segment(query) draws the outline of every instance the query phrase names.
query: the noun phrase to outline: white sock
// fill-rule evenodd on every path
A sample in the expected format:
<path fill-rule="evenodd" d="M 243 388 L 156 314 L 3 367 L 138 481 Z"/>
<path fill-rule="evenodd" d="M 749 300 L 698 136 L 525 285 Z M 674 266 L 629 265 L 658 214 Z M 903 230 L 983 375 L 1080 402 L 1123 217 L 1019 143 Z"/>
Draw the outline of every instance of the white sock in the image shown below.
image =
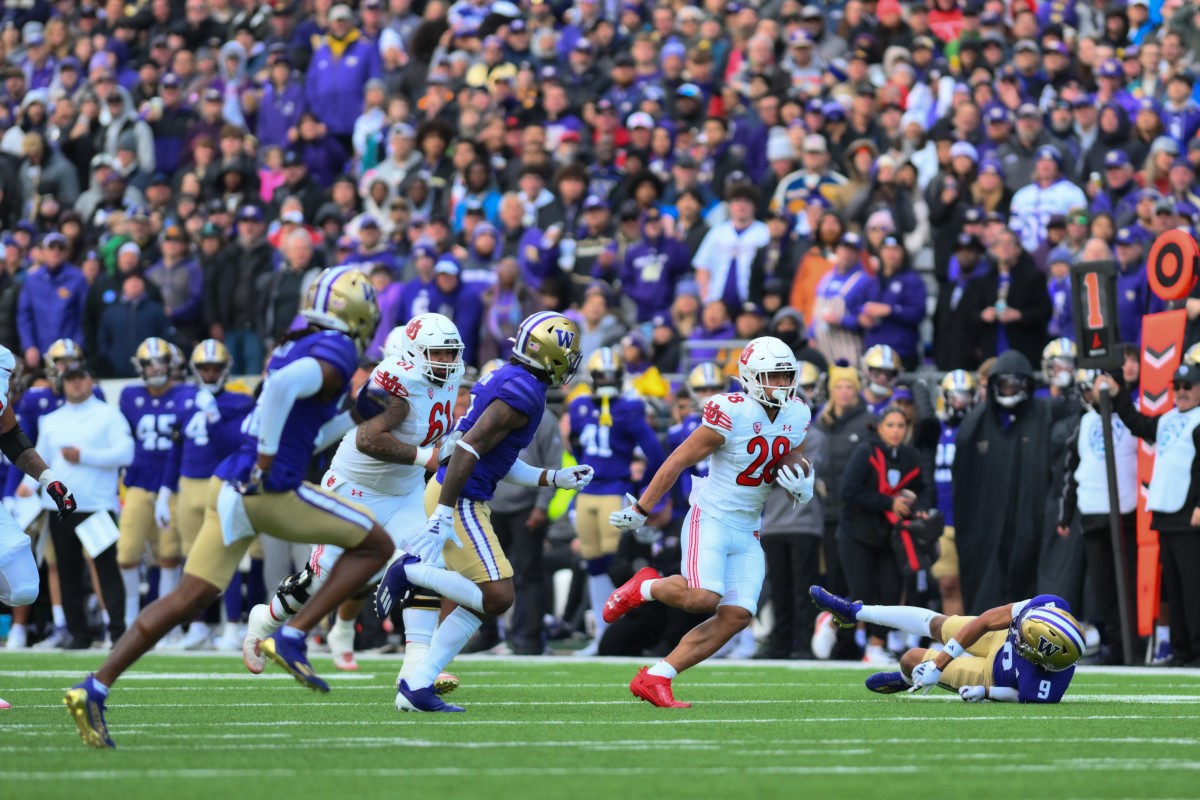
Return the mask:
<path fill-rule="evenodd" d="M 465 608 L 459 606 L 438 627 L 432 637 L 428 652 L 414 671 L 412 679 L 407 681 L 410 688 L 417 689 L 430 687 L 438 676 L 459 653 L 482 624 L 482 620 Z"/>
<path fill-rule="evenodd" d="M 937 612 L 927 609 L 905 606 L 877 606 L 863 605 L 856 615 L 859 621 L 880 625 L 915 635 L 930 636 L 930 624 L 933 618 L 940 616 Z"/>
<path fill-rule="evenodd" d="M 335 615 L 335 620 L 329 634 L 330 638 L 335 635 L 348 636 L 351 643 L 351 650 L 353 646 L 355 635 L 356 620 L 344 620 Z"/>
<path fill-rule="evenodd" d="M 120 571 L 126 594 L 124 614 L 126 628 L 131 628 L 140 608 L 140 583 L 139 570 L 136 566 L 132 568 L 122 568 Z"/>
<path fill-rule="evenodd" d="M 159 592 L 159 597 L 163 597 L 172 592 L 178 586 L 182 572 L 182 567 L 178 565 L 173 567 L 160 567 Z"/>
<path fill-rule="evenodd" d="M 602 612 L 609 597 L 615 589 L 613 582 L 607 573 L 602 573 L 601 575 L 588 575 L 588 586 L 591 605 L 595 620 L 595 641 L 599 642 L 608 626 L 603 620 Z"/>
<path fill-rule="evenodd" d="M 282 602 L 277 595 L 273 595 L 269 604 L 270 617 L 273 623 L 283 624 L 288 621 L 293 615 L 284 608 Z"/>
<path fill-rule="evenodd" d="M 899 652 L 905 649 L 904 644 L 904 634 L 898 631 L 889 631 L 886 641 L 886 648 L 894 652 Z"/>
<path fill-rule="evenodd" d="M 1165 625 L 1158 625 L 1156 628 L 1156 638 L 1158 642 L 1163 643 L 1161 642 L 1170 643 L 1170 637 L 1169 626 Z"/>
<path fill-rule="evenodd" d="M 52 612 L 53 624 L 55 628 L 61 628 L 66 626 L 65 614 L 61 605 L 52 605 Z M 107 610 L 105 610 L 105 622 L 108 623 L 108 617 Z"/>
<path fill-rule="evenodd" d="M 459 605 L 483 613 L 482 591 L 477 584 L 458 573 L 417 563 L 405 565 L 405 573 L 413 583 L 435 592 L 453 601 Z"/>
<path fill-rule="evenodd" d="M 669 679 L 672 679 L 678 675 L 677 670 L 664 660 L 660 661 L 648 670 L 648 674 Z"/>
<path fill-rule="evenodd" d="M 653 601 L 654 599 L 651 593 L 652 587 L 659 579 L 650 579 L 642 582 L 640 589 L 641 596 L 647 601 Z"/>
<path fill-rule="evenodd" d="M 223 638 L 234 640 L 239 639 L 239 627 L 237 623 L 233 622 L 225 622 L 223 630 Z"/>
<path fill-rule="evenodd" d="M 209 628 L 206 622 L 200 621 L 193 621 L 189 627 L 189 634 L 203 634 L 207 635 L 209 632 Z"/>
<path fill-rule="evenodd" d="M 432 638 L 438 623 L 440 612 L 434 609 L 407 607 L 402 612 L 405 634 L 405 646 L 404 659 L 396 681 L 411 679 L 422 663 L 429 649 Z"/>
<path fill-rule="evenodd" d="M 304 640 L 306 637 L 306 632 L 290 626 L 284 626 L 281 630 L 281 636 L 284 638 L 296 640 Z"/>

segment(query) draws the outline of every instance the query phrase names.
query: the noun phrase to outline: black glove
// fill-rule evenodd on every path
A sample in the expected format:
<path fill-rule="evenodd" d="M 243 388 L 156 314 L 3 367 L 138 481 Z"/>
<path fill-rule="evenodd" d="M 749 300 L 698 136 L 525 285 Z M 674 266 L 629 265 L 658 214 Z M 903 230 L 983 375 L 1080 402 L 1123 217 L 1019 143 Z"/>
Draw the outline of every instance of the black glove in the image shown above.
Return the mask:
<path fill-rule="evenodd" d="M 58 516 L 60 520 L 65 519 L 77 509 L 77 504 L 73 495 L 67 487 L 61 481 L 55 480 L 46 485 L 45 491 L 55 503 L 58 509 Z"/>

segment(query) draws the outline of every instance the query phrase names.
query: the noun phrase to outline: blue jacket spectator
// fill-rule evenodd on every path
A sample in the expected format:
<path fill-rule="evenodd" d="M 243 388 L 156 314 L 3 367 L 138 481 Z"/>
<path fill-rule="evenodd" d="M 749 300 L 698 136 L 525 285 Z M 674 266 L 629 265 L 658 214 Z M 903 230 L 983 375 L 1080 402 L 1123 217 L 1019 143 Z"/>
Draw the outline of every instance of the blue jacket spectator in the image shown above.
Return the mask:
<path fill-rule="evenodd" d="M 82 322 L 84 306 L 89 287 L 83 273 L 75 266 L 66 263 L 67 241 L 61 234 L 51 233 L 43 243 L 44 263 L 42 267 L 30 270 L 18 302 L 17 321 L 19 338 L 28 364 L 35 364 L 50 344 L 61 338 L 71 339 L 82 346 L 83 340 Z"/>
<path fill-rule="evenodd" d="M 301 115 L 306 107 L 305 88 L 298 75 L 292 71 L 292 61 L 290 55 L 285 51 L 273 56 L 269 72 L 270 78 L 264 86 L 261 103 L 256 120 L 256 134 L 262 147 L 276 145 L 286 149 L 289 145 L 288 130 L 299 125 Z"/>
<path fill-rule="evenodd" d="M 114 377 L 136 377 L 136 372 L 132 360 L 140 343 L 150 337 L 168 337 L 172 332 L 170 323 L 161 304 L 146 295 L 145 279 L 140 273 L 134 272 L 127 275 L 122 285 L 120 301 L 111 305 L 104 311 L 100 324 L 98 357 Z"/>
<path fill-rule="evenodd" d="M 315 52 L 307 74 L 306 95 L 308 107 L 316 112 L 332 134 L 349 142 L 355 122 L 362 111 L 363 91 L 367 80 L 382 76 L 382 63 L 377 47 L 353 27 L 353 16 L 347 7 L 338 5 L 329 13 L 330 29 Z"/>
<path fill-rule="evenodd" d="M 892 346 L 907 370 L 915 370 L 919 365 L 920 325 L 926 314 L 926 289 L 923 279 L 910 267 L 902 241 L 891 235 L 883 240 L 880 255 L 880 273 L 868 281 L 866 299 L 859 317 L 860 323 L 865 328 L 864 349 L 879 344 Z"/>

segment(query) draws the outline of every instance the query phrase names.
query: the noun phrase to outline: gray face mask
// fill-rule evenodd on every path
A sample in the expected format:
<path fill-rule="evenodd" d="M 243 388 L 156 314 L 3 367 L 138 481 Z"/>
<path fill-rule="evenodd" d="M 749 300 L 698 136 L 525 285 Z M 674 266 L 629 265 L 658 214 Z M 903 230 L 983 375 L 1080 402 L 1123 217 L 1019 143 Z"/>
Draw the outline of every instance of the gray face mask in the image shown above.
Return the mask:
<path fill-rule="evenodd" d="M 1015 395 L 1003 396 L 998 395 L 995 397 L 996 403 L 1002 407 L 1010 410 L 1017 407 L 1027 399 L 1027 394 L 1023 391 Z"/>
<path fill-rule="evenodd" d="M 1065 389 L 1071 386 L 1074 380 L 1072 373 L 1066 369 L 1055 373 L 1052 380 L 1052 384 L 1056 387 Z"/>

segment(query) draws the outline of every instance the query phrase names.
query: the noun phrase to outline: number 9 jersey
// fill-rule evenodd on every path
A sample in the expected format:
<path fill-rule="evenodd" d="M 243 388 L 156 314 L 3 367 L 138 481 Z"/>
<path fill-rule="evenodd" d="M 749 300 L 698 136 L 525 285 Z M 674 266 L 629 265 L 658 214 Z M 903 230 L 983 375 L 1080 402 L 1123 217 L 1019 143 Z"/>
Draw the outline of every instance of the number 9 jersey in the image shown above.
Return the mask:
<path fill-rule="evenodd" d="M 708 477 L 696 480 L 690 503 L 702 507 L 705 515 L 744 530 L 757 530 L 765 501 L 773 486 L 775 467 L 779 459 L 802 443 L 811 421 L 811 410 L 801 399 L 793 398 L 782 405 L 774 421 L 770 420 L 764 406 L 744 393 L 728 393 L 711 397 L 703 408 L 701 425 L 718 432 L 726 441 L 711 457 Z"/>
<path fill-rule="evenodd" d="M 390 432 L 398 441 L 420 447 L 435 447 L 450 428 L 451 416 L 457 395 L 458 380 L 450 380 L 440 386 L 428 380 L 413 366 L 400 357 L 393 356 L 386 358 L 376 366 L 369 379 L 370 385 L 363 388 L 385 393 L 390 397 L 404 398 L 409 404 L 409 412 L 400 425 Z M 334 482 L 345 480 L 381 494 L 401 496 L 416 492 L 418 496 L 425 490 L 425 465 L 403 465 L 381 461 L 360 452 L 356 444 L 357 428 L 347 433 L 337 450 L 328 474 L 335 477 Z"/>

